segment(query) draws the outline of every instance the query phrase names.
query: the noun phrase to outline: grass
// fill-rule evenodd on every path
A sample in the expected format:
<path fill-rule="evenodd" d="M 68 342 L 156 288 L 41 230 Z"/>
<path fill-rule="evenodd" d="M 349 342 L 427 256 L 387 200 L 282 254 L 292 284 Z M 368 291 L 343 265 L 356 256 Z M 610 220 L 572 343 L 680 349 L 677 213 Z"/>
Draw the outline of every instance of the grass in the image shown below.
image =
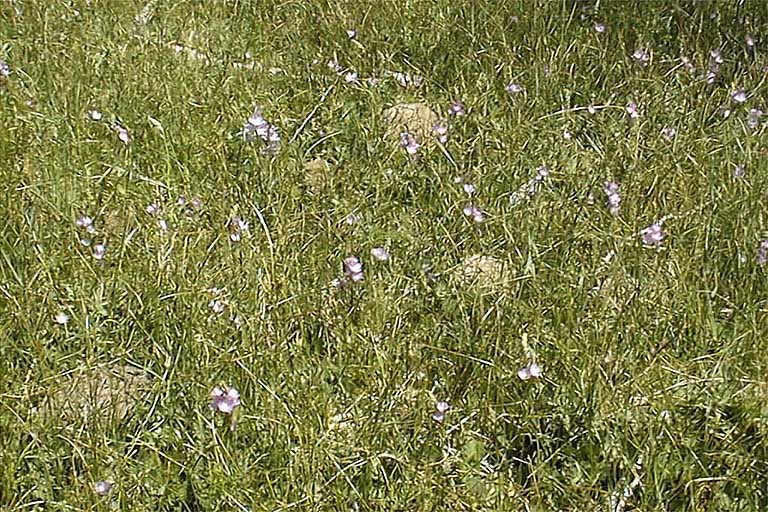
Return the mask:
<path fill-rule="evenodd" d="M 768 237 L 766 124 L 747 125 L 749 108 L 765 108 L 768 10 L 762 2 L 476 2 L 468 0 L 383 2 L 81 1 L 46 3 L 11 0 L 0 9 L 1 57 L 13 70 L 0 88 L 0 437 L 0 507 L 11 510 L 762 510 L 768 506 L 768 334 L 766 270 L 755 259 L 760 241 Z M 462 99 L 468 115 L 453 118 L 446 146 L 425 145 L 414 160 L 384 134 L 383 110 L 401 102 L 423 102 L 443 117 L 452 100 Z M 257 104 L 282 135 L 280 152 L 270 156 L 242 138 L 242 125 Z M 460 278 L 462 262 L 481 253 L 504 267 L 494 282 Z M 234 386 L 243 402 L 231 418 L 208 407 L 213 386 Z M 352 253 L 364 260 L 365 282 L 338 289 L 330 285 Z M 461 213 L 468 200 L 455 176 L 474 184 L 486 221 L 476 224 Z M 542 163 L 552 170 L 533 196 L 513 205 L 510 197 L 533 178 Z M 662 218 L 666 237 L 659 249 L 643 247 L 639 231 Z M 126 366 L 146 372 L 141 392 L 111 380 Z M 620 183 L 621 214 L 610 215 L 602 188 L 609 179 Z M 236 214 L 251 224 L 241 242 L 230 242 L 228 222 Z M 702 78 L 719 47 L 724 59 L 713 85 Z M 534 360 L 544 369 L 541 379 L 520 380 L 518 370 Z M 387 72 L 424 76 L 424 85 L 403 87 Z M 352 84 L 325 65 L 332 60 L 360 74 Z M 92 216 L 97 233 L 91 237 L 74 224 L 79 215 Z M 388 247 L 392 260 L 378 263 L 369 253 L 376 246 Z M 431 418 L 440 399 L 451 404 L 442 423 Z M 309 176 L 303 165 L 316 157 L 330 164 Z M 112 123 L 126 126 L 133 142 L 121 144 Z M 624 106 L 637 101 L 642 116 L 630 122 Z M 651 52 L 645 67 L 631 57 L 642 46 Z M 93 492 L 99 480 L 114 484 L 106 497 Z M 107 245 L 102 261 L 91 256 L 96 242 Z M 743 105 L 731 100 L 738 88 L 749 94 Z M 510 81 L 525 87 L 519 95 L 504 91 Z M 672 141 L 659 135 L 663 127 L 676 128 Z M 103 112 L 103 121 L 89 120 L 89 108 Z M 736 165 L 746 168 L 745 178 L 732 177 Z"/>

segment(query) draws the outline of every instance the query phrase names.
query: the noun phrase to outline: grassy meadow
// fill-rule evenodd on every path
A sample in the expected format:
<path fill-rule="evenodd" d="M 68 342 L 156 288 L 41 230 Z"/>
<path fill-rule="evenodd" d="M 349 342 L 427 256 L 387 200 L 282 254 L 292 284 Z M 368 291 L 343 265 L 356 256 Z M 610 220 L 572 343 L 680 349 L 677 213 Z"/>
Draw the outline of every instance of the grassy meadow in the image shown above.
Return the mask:
<path fill-rule="evenodd" d="M 0 7 L 0 507 L 9 511 L 129 510 L 134 511 L 759 511 L 768 509 L 768 129 L 768 7 L 764 1 L 393 0 L 250 0 L 6 0 Z"/>

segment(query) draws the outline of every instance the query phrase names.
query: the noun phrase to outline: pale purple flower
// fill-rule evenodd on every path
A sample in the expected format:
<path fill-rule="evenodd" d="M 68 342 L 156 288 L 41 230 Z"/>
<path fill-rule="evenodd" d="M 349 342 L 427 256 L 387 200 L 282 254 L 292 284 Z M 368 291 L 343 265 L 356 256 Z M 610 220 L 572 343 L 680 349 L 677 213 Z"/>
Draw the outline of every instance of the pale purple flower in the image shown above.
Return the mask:
<path fill-rule="evenodd" d="M 350 83 L 354 83 L 358 82 L 358 74 L 353 71 L 349 71 L 344 74 L 344 78 L 345 82 Z"/>
<path fill-rule="evenodd" d="M 159 213 L 160 211 L 160 206 L 156 203 L 152 203 L 148 205 L 147 205 L 145 209 L 146 212 L 150 215 L 155 215 Z"/>
<path fill-rule="evenodd" d="M 0 60 L 0 75 L 4 78 L 8 78 L 12 73 L 12 71 L 10 67 L 7 62 Z"/>
<path fill-rule="evenodd" d="M 216 386 L 211 392 L 212 401 L 210 407 L 215 411 L 225 414 L 232 414 L 236 407 L 240 406 L 241 404 L 239 391 L 235 387 L 223 388 Z"/>
<path fill-rule="evenodd" d="M 731 96 L 733 101 L 737 103 L 744 103 L 747 99 L 747 94 L 745 90 L 741 89 L 740 90 L 736 90 L 732 92 Z"/>
<path fill-rule="evenodd" d="M 620 212 L 621 198 L 619 191 L 619 184 L 614 181 L 609 181 L 604 183 L 603 189 L 606 195 L 607 206 L 611 214 L 615 216 L 618 216 Z"/>
<path fill-rule="evenodd" d="M 158 219 L 157 224 L 159 229 L 164 232 L 168 231 L 168 224 L 166 220 L 164 219 Z"/>
<path fill-rule="evenodd" d="M 633 60 L 642 67 L 646 67 L 650 60 L 650 53 L 648 49 L 644 47 L 642 47 L 635 50 L 635 51 L 632 55 Z"/>
<path fill-rule="evenodd" d="M 457 99 L 453 101 L 449 107 L 448 111 L 449 115 L 454 116 L 465 116 L 465 109 L 462 101 Z"/>
<path fill-rule="evenodd" d="M 89 247 L 91 243 L 91 240 L 87 238 L 81 238 L 80 240 L 80 244 L 85 247 Z"/>
<path fill-rule="evenodd" d="M 706 74 L 705 76 L 705 80 L 707 84 L 712 85 L 714 84 L 717 78 L 717 69 L 709 69 Z"/>
<path fill-rule="evenodd" d="M 721 50 L 717 48 L 710 50 L 710 62 L 717 65 L 721 64 L 725 61 L 724 60 L 722 56 Z"/>
<path fill-rule="evenodd" d="M 536 169 L 537 173 L 536 177 L 533 179 L 536 181 L 541 181 L 546 178 L 550 175 L 550 170 L 548 166 L 542 164 Z"/>
<path fill-rule="evenodd" d="M 752 48 L 755 46 L 756 42 L 753 36 L 751 35 L 747 35 L 745 39 L 745 44 L 746 42 L 747 47 Z"/>
<path fill-rule="evenodd" d="M 224 312 L 226 308 L 226 304 L 223 300 L 219 299 L 213 299 L 208 304 L 209 308 L 216 314 L 220 314 Z"/>
<path fill-rule="evenodd" d="M 262 151 L 267 154 L 273 154 L 277 153 L 280 147 L 280 143 L 281 139 L 279 131 L 276 126 L 269 123 L 263 116 L 260 107 L 256 106 L 253 112 L 246 121 L 243 128 L 243 134 L 244 138 L 247 142 L 251 142 L 258 137 L 267 144 Z"/>
<path fill-rule="evenodd" d="M 733 178 L 737 179 L 744 178 L 746 174 L 745 166 L 741 165 L 735 165 L 735 167 L 732 174 Z"/>
<path fill-rule="evenodd" d="M 605 33 L 606 29 L 606 25 L 604 23 L 600 22 L 599 22 L 594 25 L 594 30 L 598 33 L 603 34 L 601 33 Z"/>
<path fill-rule="evenodd" d="M 390 260 L 390 253 L 386 248 L 382 247 L 375 247 L 371 249 L 371 254 L 373 258 L 377 260 L 382 262 Z"/>
<path fill-rule="evenodd" d="M 468 182 L 464 183 L 463 183 L 462 187 L 464 191 L 467 195 L 472 195 L 476 192 L 476 188 L 473 183 Z"/>
<path fill-rule="evenodd" d="M 761 118 L 763 114 L 762 110 L 758 108 L 751 108 L 748 114 L 747 123 L 750 129 L 755 129 L 759 127 Z"/>
<path fill-rule="evenodd" d="M 470 203 L 463 208 L 463 212 L 465 216 L 470 217 L 477 223 L 480 223 L 484 222 L 486 218 L 484 212 L 474 204 Z"/>
<path fill-rule="evenodd" d="M 102 260 L 105 256 L 106 252 L 106 245 L 102 243 L 99 243 L 93 246 L 93 257 L 98 260 Z"/>
<path fill-rule="evenodd" d="M 524 87 L 523 86 L 519 84 L 514 82 L 511 82 L 505 86 L 505 90 L 510 94 L 518 94 L 523 92 L 524 91 Z"/>
<path fill-rule="evenodd" d="M 95 109 L 91 109 L 87 111 L 87 118 L 92 121 L 96 121 L 97 122 L 102 120 L 103 116 L 103 114 L 99 111 Z"/>
<path fill-rule="evenodd" d="M 76 220 L 76 225 L 80 228 L 87 229 L 92 226 L 93 226 L 93 220 L 91 217 L 83 215 L 84 216 L 79 216 Z"/>
<path fill-rule="evenodd" d="M 328 61 L 327 66 L 328 68 L 337 73 L 341 72 L 343 69 L 341 65 L 334 59 Z"/>
<path fill-rule="evenodd" d="M 537 379 L 541 377 L 542 371 L 538 364 L 533 362 L 528 365 L 519 369 L 517 374 L 521 380 Z"/>
<path fill-rule="evenodd" d="M 357 34 L 356 30 L 352 29 L 348 29 L 347 28 L 346 33 L 349 39 L 353 39 L 355 38 Z"/>
<path fill-rule="evenodd" d="M 70 318 L 70 317 L 67 313 L 63 311 L 59 311 L 55 316 L 54 319 L 57 324 L 61 325 L 65 325 L 69 322 Z"/>
<path fill-rule="evenodd" d="M 756 261 L 757 261 L 758 265 L 763 266 L 768 262 L 768 239 L 764 239 L 759 243 L 758 249 Z"/>
<path fill-rule="evenodd" d="M 670 141 L 675 138 L 677 133 L 674 127 L 666 126 L 661 131 L 661 133 L 662 137 L 668 141 Z"/>
<path fill-rule="evenodd" d="M 665 237 L 665 233 L 662 230 L 661 222 L 657 222 L 645 228 L 641 231 L 642 241 L 646 247 L 660 247 Z"/>
<path fill-rule="evenodd" d="M 420 148 L 420 144 L 416 140 L 410 133 L 406 132 L 402 132 L 400 135 L 400 146 L 405 149 L 407 153 L 411 156 L 416 156 Z"/>
<path fill-rule="evenodd" d="M 347 225 L 352 226 L 356 225 L 360 223 L 362 219 L 360 215 L 355 213 L 351 213 L 345 217 L 343 222 L 347 224 Z"/>
<path fill-rule="evenodd" d="M 640 117 L 639 107 L 635 101 L 630 101 L 625 108 L 626 111 L 629 115 L 631 119 L 636 119 Z"/>
<path fill-rule="evenodd" d="M 448 132 L 449 128 L 446 122 L 439 122 L 434 125 L 432 129 L 437 139 L 440 144 L 446 144 L 448 140 Z"/>
<path fill-rule="evenodd" d="M 438 401 L 435 405 L 435 411 L 432 416 L 433 420 L 439 422 L 443 422 L 445 418 L 446 412 L 450 409 L 450 405 L 445 401 Z"/>
<path fill-rule="evenodd" d="M 566 140 L 571 140 L 572 138 L 572 134 L 568 129 L 564 129 L 563 134 L 563 138 Z"/>
<path fill-rule="evenodd" d="M 94 484 L 93 489 L 96 494 L 100 496 L 105 496 L 111 493 L 113 485 L 111 482 L 105 481 L 99 481 Z"/>
<path fill-rule="evenodd" d="M 123 126 L 119 124 L 115 124 L 114 129 L 117 133 L 118 138 L 123 144 L 128 145 L 131 143 L 131 138 L 129 133 L 127 129 Z"/>
<path fill-rule="evenodd" d="M 364 280 L 363 267 L 362 262 L 355 255 L 346 257 L 343 261 L 343 270 L 347 279 L 354 283 L 360 282 Z"/>
<path fill-rule="evenodd" d="M 239 242 L 244 235 L 248 234 L 249 230 L 249 223 L 238 216 L 233 216 L 228 222 L 230 240 L 233 242 Z"/>

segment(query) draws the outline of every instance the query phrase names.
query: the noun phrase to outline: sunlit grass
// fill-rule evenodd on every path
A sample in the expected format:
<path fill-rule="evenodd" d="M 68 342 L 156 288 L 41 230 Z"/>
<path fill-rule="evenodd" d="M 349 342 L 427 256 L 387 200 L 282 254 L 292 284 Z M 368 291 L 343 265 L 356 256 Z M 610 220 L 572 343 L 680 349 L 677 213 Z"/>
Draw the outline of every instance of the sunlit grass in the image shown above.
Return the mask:
<path fill-rule="evenodd" d="M 764 510 L 768 502 L 767 279 L 757 249 L 768 235 L 765 119 L 766 65 L 762 35 L 768 28 L 768 10 L 761 2 L 375 2 L 64 2 L 49 4 L 13 0 L 2 7 L 0 57 L 12 71 L 0 86 L 0 224 L 0 505 L 10 510 L 624 510 Z M 443 146 L 423 135 L 413 157 L 388 133 L 384 110 L 403 103 L 424 103 L 449 130 Z M 245 141 L 242 127 L 257 106 L 282 139 L 274 155 L 261 140 Z M 241 402 L 230 416 L 231 404 L 211 410 L 211 390 L 238 390 Z M 617 182 L 620 208 L 611 213 L 604 186 Z M 642 231 L 659 222 L 664 235 L 657 247 Z M 466 116 L 448 115 L 455 100 L 462 100 Z M 95 233 L 75 223 L 91 216 Z M 390 259 L 373 257 L 378 247 L 388 250 Z M 352 261 L 362 260 L 362 283 Z M 714 85 L 705 78 L 717 66 Z"/>

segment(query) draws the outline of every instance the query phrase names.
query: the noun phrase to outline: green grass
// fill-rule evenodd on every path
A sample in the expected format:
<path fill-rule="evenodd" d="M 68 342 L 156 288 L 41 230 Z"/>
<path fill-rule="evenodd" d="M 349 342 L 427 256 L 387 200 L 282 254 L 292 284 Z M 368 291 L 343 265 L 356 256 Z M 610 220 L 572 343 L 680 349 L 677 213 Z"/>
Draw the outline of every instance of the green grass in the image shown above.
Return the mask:
<path fill-rule="evenodd" d="M 14 71 L 0 87 L 0 506 L 4 510 L 605 510 L 629 486 L 626 510 L 765 510 L 768 506 L 768 280 L 756 257 L 759 242 L 768 237 L 766 117 L 756 130 L 747 126 L 747 112 L 766 98 L 768 10 L 763 2 L 557 1 L 479 2 L 468 0 L 354 2 L 190 1 L 39 2 L 12 0 L 0 7 L 0 56 Z M 109 411 L 71 416 L 46 404 L 82 369 L 139 367 L 154 377 L 124 419 Z M 400 102 L 423 101 L 442 117 L 453 99 L 462 99 L 469 114 L 452 120 L 449 143 L 410 160 L 396 142 L 385 138 L 382 110 Z M 282 133 L 281 151 L 272 157 L 241 137 L 242 126 L 256 104 Z M 504 263 L 506 279 L 488 287 L 455 278 L 463 260 L 479 253 Z M 209 408 L 211 388 L 234 385 L 242 395 L 235 428 Z M 351 253 L 364 260 L 365 282 L 337 290 L 330 285 Z M 83 214 L 92 216 L 107 256 L 95 260 L 74 220 Z M 455 176 L 473 182 L 487 222 L 475 224 L 461 213 L 467 199 Z M 534 196 L 514 206 L 509 199 L 545 163 L 552 171 Z M 666 238 L 659 250 L 643 247 L 639 231 L 663 217 Z M 623 203 L 618 218 L 607 212 L 602 185 L 618 180 Z M 317 156 L 331 162 L 318 187 L 308 186 L 304 164 Z M 325 65 L 332 59 L 381 84 L 348 83 Z M 230 243 L 227 222 L 235 214 L 250 222 L 250 235 Z M 704 80 L 712 48 L 721 48 L 724 59 L 714 86 Z M 386 71 L 425 76 L 422 87 L 401 88 Z M 542 379 L 521 381 L 516 372 L 534 358 L 544 370 Z M 117 117 L 134 140 L 125 147 L 110 126 Z M 636 48 L 649 47 L 652 60 L 643 68 L 631 60 Z M 443 423 L 431 419 L 437 399 L 451 403 Z M 97 496 L 92 486 L 103 479 L 115 484 L 109 496 Z M 374 262 L 370 248 L 388 246 L 390 262 Z M 634 99 L 643 115 L 631 124 L 624 107 Z M 159 203 L 167 232 L 144 209 Z M 175 204 L 179 195 L 203 204 L 192 212 Z M 206 61 L 172 49 L 173 43 L 206 55 Z M 518 96 L 503 90 L 511 80 L 526 87 Z M 748 90 L 747 103 L 733 103 L 731 92 Z M 220 315 L 208 306 L 217 296 L 227 303 Z M 659 135 L 666 125 L 678 130 L 672 142 Z M 105 114 L 102 123 L 86 119 L 89 108 Z M 53 321 L 60 310 L 71 315 L 66 326 Z M 681 55 L 692 59 L 695 74 L 681 67 Z M 745 178 L 732 178 L 734 165 L 745 165 Z M 438 279 L 427 279 L 423 264 L 430 264 Z M 237 67 L 251 53 L 254 69 Z M 353 212 L 361 218 L 355 226 L 343 222 Z M 758 40 L 753 51 L 744 42 L 750 33 Z M 583 107 L 604 106 L 592 116 Z"/>

